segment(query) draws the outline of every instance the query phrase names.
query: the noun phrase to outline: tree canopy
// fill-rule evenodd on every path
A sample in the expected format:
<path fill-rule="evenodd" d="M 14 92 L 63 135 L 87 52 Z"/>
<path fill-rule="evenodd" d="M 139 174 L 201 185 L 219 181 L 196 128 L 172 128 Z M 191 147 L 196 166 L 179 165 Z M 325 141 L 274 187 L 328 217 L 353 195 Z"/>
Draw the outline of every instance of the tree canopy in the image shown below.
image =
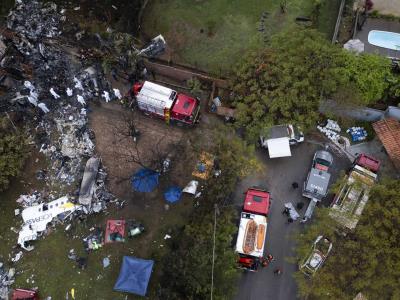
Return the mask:
<path fill-rule="evenodd" d="M 307 129 L 313 127 L 319 116 L 319 101 L 337 96 L 344 98 L 340 102 L 347 104 L 365 105 L 370 104 L 382 98 L 389 86 L 387 78 L 390 74 L 390 63 L 388 59 L 368 54 L 356 55 L 328 42 L 321 34 L 311 29 L 293 28 L 277 34 L 272 38 L 270 46 L 259 53 L 253 53 L 241 61 L 236 68 L 232 87 L 235 95 L 234 103 L 237 107 L 238 126 L 246 127 L 247 135 L 250 140 L 257 138 L 261 128 L 283 123 L 294 123 Z"/>
<path fill-rule="evenodd" d="M 374 186 L 370 193 L 369 201 L 354 232 L 349 234 L 345 237 L 336 233 L 334 221 L 327 214 L 327 209 L 320 210 L 315 222 L 307 227 L 304 234 L 299 237 L 298 258 L 302 259 L 310 252 L 312 242 L 318 235 L 322 234 L 333 240 L 333 251 L 322 267 L 311 280 L 307 279 L 300 273 L 296 274 L 296 278 L 299 285 L 299 292 L 301 296 L 308 296 L 308 299 L 352 299 L 360 292 L 369 299 L 400 299 L 400 288 L 398 284 L 400 277 L 400 250 L 399 246 L 400 236 L 400 188 L 398 180 L 386 179 L 381 183 Z"/>
<path fill-rule="evenodd" d="M 252 170 L 258 168 L 253 147 L 248 146 L 231 132 L 221 126 L 213 135 L 214 146 L 208 150 L 218 158 L 222 173 L 220 177 L 210 179 L 205 183 L 206 187 L 200 200 L 200 206 L 195 209 L 187 225 L 173 233 L 174 238 L 170 240 L 169 249 L 162 262 L 163 270 L 161 289 L 162 299 L 209 299 L 211 290 L 211 275 L 214 223 L 214 204 L 218 203 L 218 210 L 216 228 L 214 287 L 213 291 L 214 299 L 231 299 L 234 292 L 239 273 L 236 267 L 236 257 L 232 244 L 232 239 L 237 230 L 235 219 L 236 212 L 232 207 L 223 205 L 226 199 L 234 189 L 238 178 L 245 176 Z"/>
<path fill-rule="evenodd" d="M 20 171 L 24 164 L 24 160 L 26 156 L 26 148 L 25 138 L 23 134 L 10 130 L 8 120 L 4 118 L 0 118 L 0 192 L 8 188 L 10 182 L 10 178 L 19 174 Z"/>

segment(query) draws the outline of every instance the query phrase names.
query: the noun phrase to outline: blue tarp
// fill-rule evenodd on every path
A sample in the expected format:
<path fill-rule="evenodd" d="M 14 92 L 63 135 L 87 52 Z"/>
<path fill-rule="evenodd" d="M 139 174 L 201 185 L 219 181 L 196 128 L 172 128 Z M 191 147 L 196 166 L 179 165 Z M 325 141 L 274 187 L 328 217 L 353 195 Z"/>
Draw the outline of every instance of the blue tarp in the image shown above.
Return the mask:
<path fill-rule="evenodd" d="M 180 199 L 182 192 L 181 188 L 175 186 L 167 189 L 164 193 L 164 197 L 167 202 L 173 203 L 179 200 L 181 200 Z"/>
<path fill-rule="evenodd" d="M 133 175 L 132 180 L 132 186 L 136 191 L 143 192 L 150 192 L 154 190 L 157 186 L 158 185 L 159 173 L 149 169 L 140 169 L 138 172 Z"/>
<path fill-rule="evenodd" d="M 129 256 L 124 256 L 119 276 L 114 286 L 114 290 L 122 292 L 126 292 L 135 294 L 145 296 L 150 278 L 154 262 L 153 260 L 146 260 L 133 257 Z"/>

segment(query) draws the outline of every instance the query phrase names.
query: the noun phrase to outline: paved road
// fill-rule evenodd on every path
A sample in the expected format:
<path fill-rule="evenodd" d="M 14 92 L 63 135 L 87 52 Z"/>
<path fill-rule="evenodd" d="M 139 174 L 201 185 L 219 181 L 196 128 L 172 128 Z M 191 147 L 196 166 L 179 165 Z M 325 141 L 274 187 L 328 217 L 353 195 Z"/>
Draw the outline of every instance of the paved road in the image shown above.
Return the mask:
<path fill-rule="evenodd" d="M 297 222 L 290 224 L 286 224 L 287 220 L 282 214 L 283 204 L 290 201 L 295 204 L 302 201 L 306 204 L 300 213 L 303 216 L 309 201 L 301 196 L 301 188 L 293 190 L 291 186 L 291 182 L 297 182 L 301 186 L 306 177 L 311 164 L 312 156 L 316 150 L 322 149 L 322 144 L 306 142 L 292 149 L 292 157 L 288 158 L 269 159 L 267 153 L 260 150 L 257 154 L 263 162 L 266 168 L 265 174 L 253 174 L 244 180 L 239 184 L 235 194 L 235 202 L 239 207 L 243 202 L 243 194 L 248 187 L 256 185 L 259 186 L 266 186 L 270 192 L 273 200 L 268 224 L 265 254 L 271 253 L 275 257 L 275 261 L 268 267 L 256 273 L 248 272 L 243 272 L 238 285 L 238 293 L 234 300 L 289 300 L 296 299 L 297 289 L 295 281 L 292 277 L 292 273 L 296 271 L 296 265 L 287 261 L 287 258 L 293 255 L 295 243 L 291 236 L 302 230 L 302 225 Z M 332 171 L 332 181 L 336 180 L 340 170 L 348 168 L 350 164 L 349 160 L 345 157 L 333 152 L 335 159 Z M 278 267 L 284 271 L 279 277 L 273 274 L 273 270 Z"/>

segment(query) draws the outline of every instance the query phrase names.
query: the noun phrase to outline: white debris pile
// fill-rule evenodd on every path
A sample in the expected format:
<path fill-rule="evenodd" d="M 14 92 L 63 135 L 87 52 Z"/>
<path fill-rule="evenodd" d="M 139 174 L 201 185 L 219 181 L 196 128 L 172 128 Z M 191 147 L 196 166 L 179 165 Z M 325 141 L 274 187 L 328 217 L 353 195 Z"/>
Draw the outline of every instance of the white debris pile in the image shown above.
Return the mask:
<path fill-rule="evenodd" d="M 25 207 L 29 207 L 33 205 L 39 204 L 41 201 L 41 193 L 37 192 L 39 191 L 35 191 L 31 194 L 25 195 L 20 195 L 20 196 L 16 201 L 18 204 L 25 208 Z"/>
<path fill-rule="evenodd" d="M 67 186 L 82 180 L 82 168 L 86 160 L 94 154 L 94 133 L 89 129 L 86 107 L 87 103 L 95 98 L 101 100 L 101 93 L 107 93 L 110 100 L 119 98 L 120 94 L 118 90 L 113 90 L 103 74 L 100 66 L 87 68 L 74 60 L 57 44 L 58 40 L 53 39 L 62 33 L 61 26 L 66 17 L 59 13 L 56 4 L 35 0 L 17 0 L 15 7 L 9 14 L 7 20 L 8 29 L 13 33 L 13 37 L 3 41 L 8 48 L 1 62 L 1 68 L 9 69 L 22 78 L 29 78 L 29 80 L 16 81 L 12 89 L 4 96 L 0 96 L 0 107 L 7 105 L 24 113 L 25 119 L 35 130 L 35 140 L 38 148 L 49 158 L 50 166 L 42 171 L 47 185 L 46 189 L 57 191 L 57 195 Z M 21 195 L 17 201 L 24 209 L 21 213 L 24 223 L 17 242 L 25 249 L 29 248 L 24 242 L 37 239 L 53 220 L 63 220 L 81 210 L 81 206 L 68 201 L 63 198 L 57 199 L 35 193 L 28 195 Z M 96 200 L 94 210 L 99 211 L 104 208 L 105 203 L 115 198 L 105 188 L 106 171 L 99 169 L 93 196 Z"/>
<path fill-rule="evenodd" d="M 3 300 L 9 299 L 9 291 L 10 287 L 14 282 L 15 269 L 11 268 L 7 270 L 2 262 L 0 262 L 0 299 Z"/>
<path fill-rule="evenodd" d="M 325 126 L 317 126 L 317 129 L 325 135 L 329 139 L 334 142 L 336 142 L 339 140 L 340 136 L 341 129 L 337 122 L 333 120 L 329 119 L 328 118 L 327 123 Z"/>

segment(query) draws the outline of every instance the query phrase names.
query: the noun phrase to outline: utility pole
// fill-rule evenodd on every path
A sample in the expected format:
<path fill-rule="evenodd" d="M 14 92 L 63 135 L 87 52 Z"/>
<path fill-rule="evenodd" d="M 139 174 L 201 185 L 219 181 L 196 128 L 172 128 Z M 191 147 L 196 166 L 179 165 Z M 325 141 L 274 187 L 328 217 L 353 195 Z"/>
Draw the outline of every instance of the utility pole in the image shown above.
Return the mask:
<path fill-rule="evenodd" d="M 217 213 L 219 213 L 218 207 L 217 204 L 214 204 L 214 224 L 213 241 L 213 245 L 212 262 L 212 266 L 211 283 L 211 287 L 210 298 L 211 300 L 213 299 L 213 295 L 214 277 L 214 267 L 215 249 L 215 245 L 216 231 L 216 227 Z"/>

